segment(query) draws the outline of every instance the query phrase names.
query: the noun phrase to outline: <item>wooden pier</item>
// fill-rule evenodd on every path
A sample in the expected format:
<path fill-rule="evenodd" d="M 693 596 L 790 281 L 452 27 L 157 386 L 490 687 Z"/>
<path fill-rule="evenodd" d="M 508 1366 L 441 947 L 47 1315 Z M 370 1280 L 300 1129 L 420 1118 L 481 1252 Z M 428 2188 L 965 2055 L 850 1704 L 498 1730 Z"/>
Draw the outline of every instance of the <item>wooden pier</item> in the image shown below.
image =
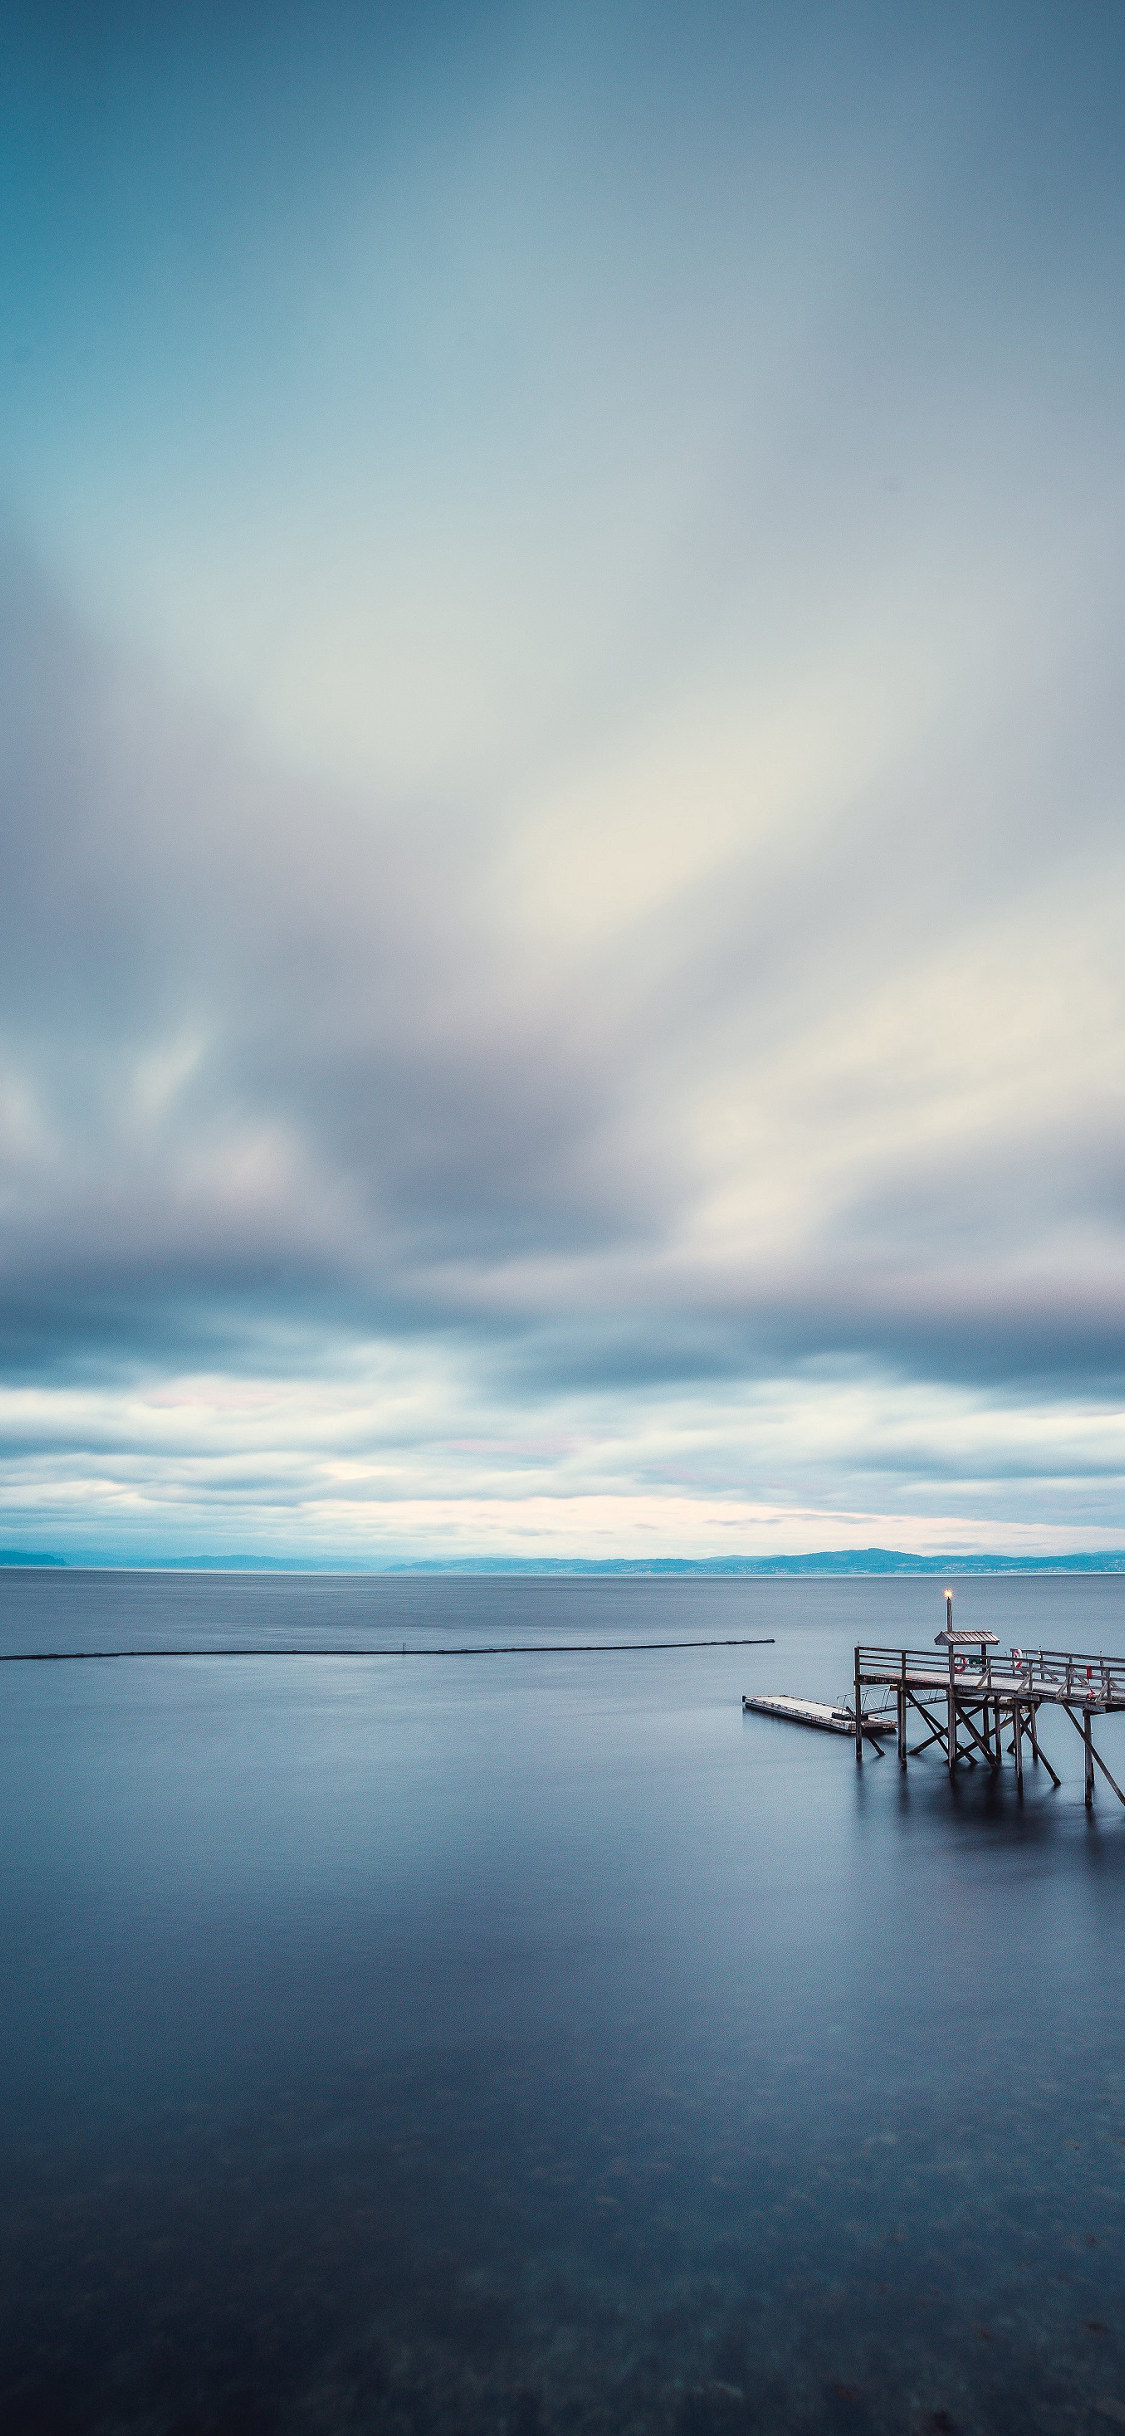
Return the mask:
<path fill-rule="evenodd" d="M 1125 1806 L 1125 1796 L 1093 1742 L 1094 1719 L 1125 1710 L 1125 1659 L 1045 1649 L 999 1651 L 996 1634 L 975 1628 L 956 1628 L 952 1622 L 952 1593 L 946 1593 L 946 1627 L 935 1639 L 936 1659 L 925 1651 L 857 1646 L 854 1655 L 855 1702 L 851 1722 L 857 1764 L 862 1764 L 865 1744 L 884 1755 L 863 1713 L 864 1693 L 878 1688 L 885 1698 L 894 1694 L 899 1766 L 937 1744 L 952 1776 L 960 1766 L 982 1764 L 998 1774 L 1006 1752 L 1014 1760 L 1016 1783 L 1022 1789 L 1026 1755 L 1045 1768 L 1057 1787 L 1061 1780 L 1039 1745 L 1038 1720 L 1041 1708 L 1062 1710 L 1083 1743 L 1086 1806 L 1093 1803 L 1096 1768 Z M 908 1721 L 917 1717 L 925 1728 L 923 1739 L 908 1747 Z"/>

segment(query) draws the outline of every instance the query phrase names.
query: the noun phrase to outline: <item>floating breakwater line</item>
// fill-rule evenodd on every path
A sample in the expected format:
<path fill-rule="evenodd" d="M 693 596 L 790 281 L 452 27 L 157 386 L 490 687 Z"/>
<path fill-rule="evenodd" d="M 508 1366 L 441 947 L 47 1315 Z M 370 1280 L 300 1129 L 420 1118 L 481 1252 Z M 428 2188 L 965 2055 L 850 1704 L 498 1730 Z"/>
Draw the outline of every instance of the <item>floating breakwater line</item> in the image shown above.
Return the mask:
<path fill-rule="evenodd" d="M 695 1639 L 651 1642 L 556 1644 L 402 1646 L 226 1645 L 215 1647 L 157 1647 L 93 1650 L 0 1651 L 0 1664 L 60 1663 L 149 1659 L 230 1658 L 421 1658 L 477 1657 L 520 1654 L 622 1654 L 680 1649 L 725 1648 L 774 1645 L 774 1636 Z"/>

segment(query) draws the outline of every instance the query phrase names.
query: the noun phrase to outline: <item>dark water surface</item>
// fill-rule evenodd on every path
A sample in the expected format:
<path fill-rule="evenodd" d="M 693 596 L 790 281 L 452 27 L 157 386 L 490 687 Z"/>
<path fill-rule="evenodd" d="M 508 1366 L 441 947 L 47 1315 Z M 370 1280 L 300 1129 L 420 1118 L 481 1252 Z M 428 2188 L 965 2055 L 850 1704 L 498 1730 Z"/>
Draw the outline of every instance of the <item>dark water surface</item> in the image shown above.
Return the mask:
<path fill-rule="evenodd" d="M 940 1586 L 927 1581 L 421 1580 L 18 1574 L 0 1573 L 0 1647 L 191 1644 L 201 1655 L 157 1664 L 0 1667 L 3 1905 L 0 1926 L 0 2427 L 21 2431 L 541 2436 L 611 2432 L 1110 2430 L 1125 2423 L 1125 1815 L 1104 1786 L 1086 1816 L 1079 1744 L 1064 1719 L 1045 1728 L 1064 1789 L 1029 1767 L 1024 1799 L 974 1773 L 952 1791 L 938 1760 L 855 1766 L 849 1744 L 741 1713 L 742 1690 L 843 1693 L 854 1639 L 929 1641 L 941 1624 Z M 1125 1579 L 966 1581 L 957 1612 L 1013 1641 L 1125 1652 Z M 208 1659 L 225 1639 L 347 1643 L 650 1638 L 775 1632 L 776 1648 L 576 1657 Z M 1098 1737 L 1125 1783 L 1125 1720 Z"/>

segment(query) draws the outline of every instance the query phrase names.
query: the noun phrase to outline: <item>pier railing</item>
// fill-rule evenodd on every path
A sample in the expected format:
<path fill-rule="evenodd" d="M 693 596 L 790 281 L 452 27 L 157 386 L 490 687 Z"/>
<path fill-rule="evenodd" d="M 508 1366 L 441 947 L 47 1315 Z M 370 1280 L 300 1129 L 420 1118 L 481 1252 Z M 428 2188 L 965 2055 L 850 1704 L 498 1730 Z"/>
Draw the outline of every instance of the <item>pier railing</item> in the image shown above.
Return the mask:
<path fill-rule="evenodd" d="M 983 1661 L 971 1644 L 954 1650 L 954 1678 L 963 1688 L 988 1693 L 994 1688 L 1008 1698 L 1019 1689 L 1080 1701 L 1092 1699 L 1125 1706 L 1125 1659 L 1107 1657 L 1100 1653 L 1077 1653 L 1036 1649 L 986 1650 Z M 948 1680 L 948 1657 L 938 1646 L 928 1650 L 861 1646 L 856 1653 L 860 1680 L 874 1676 L 882 1682 L 925 1675 L 934 1684 Z"/>

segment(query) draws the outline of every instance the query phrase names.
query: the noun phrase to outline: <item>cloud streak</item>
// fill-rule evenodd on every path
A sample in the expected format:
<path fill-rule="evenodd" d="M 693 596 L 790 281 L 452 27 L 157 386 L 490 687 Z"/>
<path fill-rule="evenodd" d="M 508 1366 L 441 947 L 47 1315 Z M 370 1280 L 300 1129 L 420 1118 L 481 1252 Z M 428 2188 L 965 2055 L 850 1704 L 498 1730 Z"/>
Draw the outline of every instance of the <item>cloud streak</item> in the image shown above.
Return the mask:
<path fill-rule="evenodd" d="M 1125 1374 L 1123 1120 L 1120 306 L 1111 266 L 1122 201 L 1106 95 L 1120 87 L 1121 43 L 1085 28 L 1062 68 L 1036 18 L 1003 84 L 999 19 L 886 50 L 861 12 L 844 39 L 813 11 L 804 48 L 773 13 L 716 13 L 643 59 L 623 13 L 584 58 L 534 15 L 490 18 L 488 61 L 433 74 L 397 34 L 385 146 L 340 96 L 347 48 L 374 95 L 378 63 L 343 14 L 320 60 L 282 208 L 260 149 L 228 180 L 229 227 L 210 260 L 190 188 L 156 196 L 170 276 L 134 295 L 129 213 L 187 52 L 98 51 L 122 135 L 120 192 L 76 136 L 72 195 L 102 194 L 105 243 L 97 261 L 46 215 L 33 368 L 13 366 L 12 472 L 0 620 L 0 1326 L 6 1514 L 82 1547 L 239 1546 L 512 1547 L 722 1546 L 870 1542 L 873 1515 L 915 1531 L 1124 1533 L 1118 1413 Z M 115 427 L 95 359 L 37 423 L 34 392 L 101 296 L 123 360 Z M 220 35 L 201 20 L 182 157 L 207 167 Z M 30 159 L 54 71 L 22 98 Z M 256 315 L 232 336 L 254 260 Z M 206 306 L 217 335 L 188 359 Z"/>

